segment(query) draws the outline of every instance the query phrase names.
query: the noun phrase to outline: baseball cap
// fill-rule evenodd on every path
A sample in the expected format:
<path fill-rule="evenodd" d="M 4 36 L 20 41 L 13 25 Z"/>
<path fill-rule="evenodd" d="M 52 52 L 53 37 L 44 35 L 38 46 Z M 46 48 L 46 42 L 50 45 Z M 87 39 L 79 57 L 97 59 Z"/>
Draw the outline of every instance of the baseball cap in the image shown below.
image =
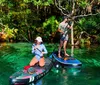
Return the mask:
<path fill-rule="evenodd" d="M 42 42 L 42 38 L 41 37 L 37 37 L 35 40 L 39 41 L 37 42 Z"/>

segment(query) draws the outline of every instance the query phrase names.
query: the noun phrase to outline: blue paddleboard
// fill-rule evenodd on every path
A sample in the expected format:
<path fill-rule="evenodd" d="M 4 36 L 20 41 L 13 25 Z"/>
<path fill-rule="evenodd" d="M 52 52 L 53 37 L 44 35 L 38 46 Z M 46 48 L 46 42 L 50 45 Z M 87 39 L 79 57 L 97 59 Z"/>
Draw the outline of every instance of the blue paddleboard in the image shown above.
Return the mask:
<path fill-rule="evenodd" d="M 56 52 L 53 52 L 52 56 L 53 56 L 55 60 L 62 64 L 69 66 L 81 66 L 82 64 L 79 60 L 72 57 L 70 57 L 66 60 L 62 59 L 64 58 L 60 58 L 57 56 L 58 54 L 57 50 Z"/>

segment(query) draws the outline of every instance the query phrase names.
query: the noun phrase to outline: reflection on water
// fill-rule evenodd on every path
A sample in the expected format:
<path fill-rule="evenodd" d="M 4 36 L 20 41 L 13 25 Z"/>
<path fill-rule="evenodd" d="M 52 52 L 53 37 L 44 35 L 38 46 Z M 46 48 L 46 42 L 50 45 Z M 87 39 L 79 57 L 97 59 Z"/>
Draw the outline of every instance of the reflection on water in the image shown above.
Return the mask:
<path fill-rule="evenodd" d="M 42 79 L 40 80 L 35 83 L 29 84 L 32 85 L 44 85 L 42 83 Z"/>
<path fill-rule="evenodd" d="M 95 47 L 85 48 L 80 48 L 82 49 L 76 48 L 74 51 L 74 57 L 78 59 L 82 62 L 82 66 L 81 69 L 71 68 L 62 68 L 56 69 L 54 66 L 49 73 L 45 76 L 37 83 L 34 85 L 75 85 L 100 85 L 100 81 L 99 83 L 100 77 L 100 73 L 99 75 L 100 69 L 100 48 L 98 45 L 97 47 L 93 46 Z M 23 69 L 23 67 L 29 63 L 33 56 L 31 53 L 31 45 L 27 43 L 15 43 L 11 44 L 7 44 L 3 46 L 0 46 L 0 85 L 8 85 L 9 81 L 9 76 L 15 72 L 21 70 L 19 69 Z M 50 55 L 50 54 L 54 48 L 52 45 L 46 45 L 49 53 L 48 55 Z M 70 49 L 68 49 L 68 53 L 70 53 Z"/>

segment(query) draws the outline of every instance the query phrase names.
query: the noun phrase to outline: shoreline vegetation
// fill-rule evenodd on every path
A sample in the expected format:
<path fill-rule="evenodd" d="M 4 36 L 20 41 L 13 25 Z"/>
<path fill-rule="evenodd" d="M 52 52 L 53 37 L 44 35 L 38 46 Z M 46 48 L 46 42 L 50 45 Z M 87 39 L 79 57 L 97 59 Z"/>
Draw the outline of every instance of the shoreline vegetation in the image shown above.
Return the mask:
<path fill-rule="evenodd" d="M 69 22 L 68 22 L 72 27 L 73 28 L 69 33 L 69 43 L 70 41 L 72 45 L 79 46 L 88 45 L 86 46 L 97 44 L 99 45 L 100 43 L 100 4 L 99 0 L 75 0 L 46 0 L 48 1 L 42 0 L 9 0 L 1 0 L 0 3 L 0 43 L 3 42 L 26 42 L 33 42 L 36 36 L 40 36 L 42 37 L 44 42 L 49 43 L 58 43 L 59 41 L 59 34 L 57 30 L 58 28 L 59 23 L 62 21 L 63 17 L 63 16 L 67 16 L 69 20 Z"/>
<path fill-rule="evenodd" d="M 69 41 L 69 45 L 72 46 L 78 47 L 82 46 L 85 47 L 83 46 L 88 46 L 98 44 L 99 45 L 100 44 L 99 39 L 100 37 L 96 35 L 90 35 L 85 32 L 82 32 L 79 37 L 80 38 L 74 38 L 74 43 L 75 41 L 74 45 L 71 45 L 70 42 L 71 42 L 71 38 Z M 14 38 L 9 38 L 9 41 L 7 35 L 8 34 L 1 32 L 0 33 L 0 43 L 11 43 L 24 42 L 28 42 L 29 43 L 34 42 L 34 40 L 30 41 L 26 38 L 24 36 L 24 39 L 17 41 L 14 40 Z M 57 35 L 53 37 L 51 36 L 47 37 L 50 38 L 48 40 L 43 38 L 44 41 L 45 39 L 45 43 L 52 43 L 50 44 L 55 43 L 59 43 L 59 37 L 61 36 Z"/>

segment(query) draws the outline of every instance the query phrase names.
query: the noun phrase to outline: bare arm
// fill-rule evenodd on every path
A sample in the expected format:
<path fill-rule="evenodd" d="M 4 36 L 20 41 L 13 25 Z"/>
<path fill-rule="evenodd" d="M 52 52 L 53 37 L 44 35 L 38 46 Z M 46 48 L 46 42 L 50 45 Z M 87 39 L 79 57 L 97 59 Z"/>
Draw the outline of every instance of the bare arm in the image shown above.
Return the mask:
<path fill-rule="evenodd" d="M 62 33 L 63 34 L 65 33 L 59 28 L 58 27 L 58 32 Z"/>
<path fill-rule="evenodd" d="M 66 26 L 70 29 L 72 28 L 70 25 Z"/>

